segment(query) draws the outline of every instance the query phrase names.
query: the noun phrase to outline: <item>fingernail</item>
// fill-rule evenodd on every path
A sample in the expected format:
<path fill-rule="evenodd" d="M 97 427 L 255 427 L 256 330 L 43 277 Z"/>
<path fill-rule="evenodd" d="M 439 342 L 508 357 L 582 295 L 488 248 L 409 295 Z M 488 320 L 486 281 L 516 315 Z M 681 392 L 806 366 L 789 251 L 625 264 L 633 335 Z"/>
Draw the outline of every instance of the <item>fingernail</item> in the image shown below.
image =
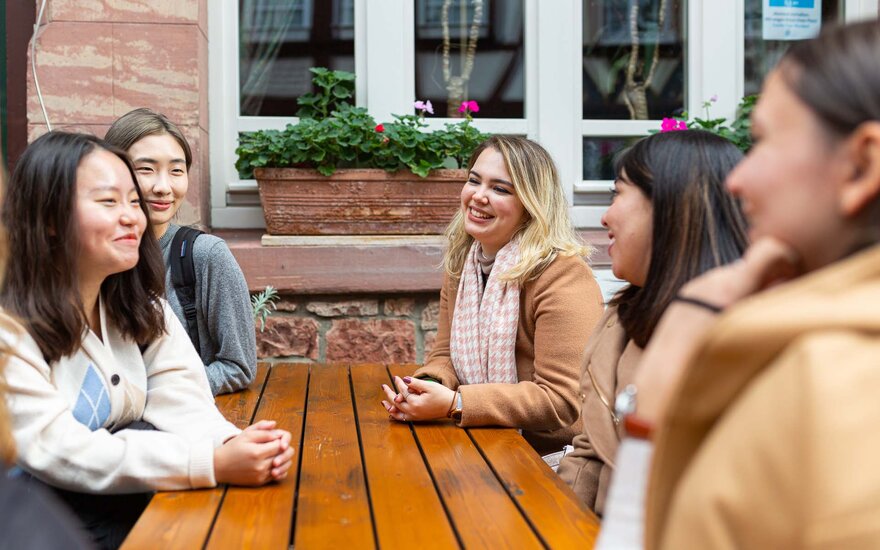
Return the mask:
<path fill-rule="evenodd" d="M 403 380 L 406 384 L 410 384 L 412 382 L 412 378 L 409 376 L 407 376 L 403 378 Z"/>

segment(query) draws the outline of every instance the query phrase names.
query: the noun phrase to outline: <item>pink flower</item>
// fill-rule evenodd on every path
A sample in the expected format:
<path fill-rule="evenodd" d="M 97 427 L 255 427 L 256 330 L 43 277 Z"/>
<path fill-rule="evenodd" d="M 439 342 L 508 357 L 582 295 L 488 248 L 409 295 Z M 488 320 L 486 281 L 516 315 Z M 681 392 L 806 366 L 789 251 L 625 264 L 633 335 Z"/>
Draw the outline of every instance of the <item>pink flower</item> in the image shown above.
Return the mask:
<path fill-rule="evenodd" d="M 434 114 L 433 106 L 430 100 L 424 102 L 419 100 L 419 101 L 414 102 L 414 108 L 420 111 L 429 113 L 430 114 Z"/>
<path fill-rule="evenodd" d="M 665 132 L 681 130 L 688 130 L 686 121 L 679 121 L 673 118 L 663 118 L 661 124 L 661 133 Z"/>
<path fill-rule="evenodd" d="M 385 130 L 383 124 L 379 123 L 381 124 L 376 125 L 375 130 L 375 131 L 379 133 L 383 133 Z"/>
<path fill-rule="evenodd" d="M 479 112 L 480 108 L 477 101 L 471 100 L 469 101 L 463 101 L 460 106 L 458 110 L 459 113 L 463 113 L 472 112 L 474 113 Z"/>
<path fill-rule="evenodd" d="M 719 95 L 715 94 L 714 95 L 710 97 L 709 101 L 713 103 L 717 102 L 718 100 L 718 96 Z"/>

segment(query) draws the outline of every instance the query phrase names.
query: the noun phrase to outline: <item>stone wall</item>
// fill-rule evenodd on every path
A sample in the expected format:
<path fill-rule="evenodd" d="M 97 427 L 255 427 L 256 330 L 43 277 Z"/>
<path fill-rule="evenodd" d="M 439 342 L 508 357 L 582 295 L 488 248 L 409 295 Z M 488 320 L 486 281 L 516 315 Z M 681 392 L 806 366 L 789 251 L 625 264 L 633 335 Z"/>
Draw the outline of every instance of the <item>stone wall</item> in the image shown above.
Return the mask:
<path fill-rule="evenodd" d="M 187 200 L 180 210 L 181 222 L 209 224 L 208 125 L 208 63 L 207 0 L 127 0 L 123 2 L 100 0 L 48 0 L 36 46 L 37 75 L 48 115 L 54 129 L 69 129 L 88 132 L 102 137 L 115 119 L 136 107 L 149 107 L 165 114 L 181 127 L 193 149 L 194 163 Z M 28 50 L 28 140 L 34 139 L 47 130 L 35 89 Z"/>
<path fill-rule="evenodd" d="M 264 332 L 257 326 L 258 355 L 260 359 L 307 362 L 376 363 L 423 363 L 433 345 L 436 333 L 440 299 L 436 293 L 426 294 L 382 295 L 283 296 L 277 304 L 278 310 L 267 319 Z"/>

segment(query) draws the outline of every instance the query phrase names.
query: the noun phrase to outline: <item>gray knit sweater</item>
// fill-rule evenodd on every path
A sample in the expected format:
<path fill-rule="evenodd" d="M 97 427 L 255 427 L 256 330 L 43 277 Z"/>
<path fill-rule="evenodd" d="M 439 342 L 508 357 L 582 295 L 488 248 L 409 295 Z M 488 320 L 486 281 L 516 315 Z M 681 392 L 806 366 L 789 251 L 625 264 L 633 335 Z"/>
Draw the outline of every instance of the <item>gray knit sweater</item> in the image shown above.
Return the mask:
<path fill-rule="evenodd" d="M 193 257 L 196 277 L 195 298 L 200 344 L 199 353 L 206 369 L 211 389 L 214 395 L 236 391 L 247 387 L 254 378 L 256 371 L 256 353 L 255 330 L 247 283 L 241 270 L 225 241 L 212 235 L 205 234 L 198 237 L 193 248 Z M 159 241 L 166 267 L 166 295 L 169 305 L 186 328 L 186 322 L 183 311 L 172 285 L 169 259 L 171 243 L 180 226 L 171 224 Z"/>

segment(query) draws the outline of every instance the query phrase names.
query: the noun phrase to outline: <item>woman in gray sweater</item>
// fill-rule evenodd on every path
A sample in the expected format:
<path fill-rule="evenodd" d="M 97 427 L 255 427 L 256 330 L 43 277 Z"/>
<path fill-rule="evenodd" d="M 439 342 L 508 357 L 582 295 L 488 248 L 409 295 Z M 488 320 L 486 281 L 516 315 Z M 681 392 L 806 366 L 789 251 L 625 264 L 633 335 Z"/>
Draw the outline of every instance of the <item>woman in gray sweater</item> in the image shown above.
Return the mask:
<path fill-rule="evenodd" d="M 191 252 L 195 274 L 194 283 L 195 326 L 190 335 L 205 366 L 213 395 L 240 390 L 248 386 L 256 373 L 256 351 L 255 332 L 247 284 L 240 268 L 225 242 L 217 237 L 205 234 L 192 241 Z M 191 149 L 180 129 L 163 115 L 146 108 L 140 108 L 127 113 L 114 122 L 106 134 L 106 141 L 128 152 L 135 167 L 139 183 L 144 192 L 155 236 L 159 241 L 166 267 L 166 299 L 183 326 L 188 327 L 184 309 L 172 284 L 171 249 L 175 236 L 181 228 L 171 222 L 184 200 L 188 187 L 188 176 L 192 163 Z"/>

